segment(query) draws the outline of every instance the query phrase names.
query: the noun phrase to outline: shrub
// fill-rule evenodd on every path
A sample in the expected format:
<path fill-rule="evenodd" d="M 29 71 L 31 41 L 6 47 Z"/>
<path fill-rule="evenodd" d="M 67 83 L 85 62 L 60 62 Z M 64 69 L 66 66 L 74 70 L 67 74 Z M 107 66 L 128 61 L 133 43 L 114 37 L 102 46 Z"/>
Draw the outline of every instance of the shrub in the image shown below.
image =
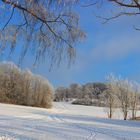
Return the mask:
<path fill-rule="evenodd" d="M 0 66 L 0 102 L 5 103 L 9 103 L 22 105 L 33 106 L 49 108 L 52 106 L 52 102 L 53 88 L 49 82 L 49 81 L 45 79 L 40 76 L 35 75 L 30 72 L 32 71 L 26 70 L 22 71 L 16 66 L 12 63 L 8 63 L 1 63 Z"/>

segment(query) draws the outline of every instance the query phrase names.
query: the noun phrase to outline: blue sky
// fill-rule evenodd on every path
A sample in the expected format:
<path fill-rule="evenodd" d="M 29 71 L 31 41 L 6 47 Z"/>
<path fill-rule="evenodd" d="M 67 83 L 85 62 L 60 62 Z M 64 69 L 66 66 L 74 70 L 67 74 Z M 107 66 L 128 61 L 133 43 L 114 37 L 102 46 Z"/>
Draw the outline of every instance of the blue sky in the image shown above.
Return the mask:
<path fill-rule="evenodd" d="M 45 77 L 55 86 L 67 86 L 72 83 L 78 83 L 83 84 L 89 82 L 101 82 L 105 81 L 105 78 L 108 74 L 113 73 L 116 75 L 120 75 L 123 77 L 140 82 L 140 40 L 139 35 L 140 37 L 140 32 L 133 29 L 133 25 L 139 26 L 139 17 L 124 17 L 113 20 L 106 24 L 102 24 L 102 20 L 95 17 L 94 14 L 100 14 L 103 12 L 102 16 L 107 16 L 106 11 L 106 7 L 105 7 L 98 11 L 98 12 L 92 8 L 87 8 L 83 9 L 81 8 L 77 10 L 80 14 L 80 27 L 85 31 L 87 36 L 85 40 L 84 40 L 76 46 L 77 50 L 77 55 L 75 63 L 68 69 L 67 64 L 63 63 L 58 67 L 54 67 L 50 72 L 48 62 L 44 62 L 34 69 L 32 66 L 32 56 L 27 56 L 23 64 L 22 68 L 30 68 L 33 72 L 41 75 Z M 15 61 L 17 60 L 12 60 Z"/>

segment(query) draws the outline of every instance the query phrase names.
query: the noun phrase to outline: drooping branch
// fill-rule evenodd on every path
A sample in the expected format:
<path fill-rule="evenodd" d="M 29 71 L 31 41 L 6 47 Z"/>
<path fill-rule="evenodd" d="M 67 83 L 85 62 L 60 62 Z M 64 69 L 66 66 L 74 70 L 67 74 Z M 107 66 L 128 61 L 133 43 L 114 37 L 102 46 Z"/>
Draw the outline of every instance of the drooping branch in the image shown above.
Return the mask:
<path fill-rule="evenodd" d="M 2 30 L 4 30 L 11 20 L 13 16 L 14 12 L 14 7 L 13 7 L 10 17 L 4 26 Z"/>
<path fill-rule="evenodd" d="M 48 57 L 53 57 L 51 59 L 56 61 L 61 59 L 60 58 L 62 57 L 62 53 L 66 52 L 66 53 L 71 60 L 72 56 L 72 52 L 75 52 L 69 49 L 74 49 L 74 44 L 79 40 L 85 36 L 83 32 L 79 29 L 78 24 L 78 19 L 74 12 L 69 9 L 70 10 L 65 10 L 65 6 L 62 8 L 60 4 L 56 9 L 57 10 L 51 10 L 57 5 L 50 5 L 55 3 L 56 2 L 51 0 L 45 1 L 33 0 L 29 1 L 27 0 L 23 1 L 19 1 L 17 2 L 13 0 L 1 0 L 5 5 L 9 5 L 10 6 L 17 11 L 21 17 L 22 15 L 22 20 L 19 19 L 14 23 L 9 24 L 11 19 L 12 19 L 14 12 L 12 12 L 12 14 L 10 18 L 6 24 L 5 23 L 4 29 L 5 29 L 1 35 L 1 40 L 2 46 L 6 44 L 6 41 L 5 36 L 7 39 L 9 35 L 9 40 L 7 40 L 11 43 L 11 47 L 14 48 L 12 44 L 13 40 L 13 34 L 14 36 L 15 34 L 17 42 L 19 39 L 17 38 L 21 35 L 24 40 L 24 45 L 21 57 L 26 55 L 24 54 L 27 53 L 27 49 L 32 47 L 34 51 L 36 60 L 35 61 L 40 59 L 40 57 L 44 57 L 45 52 L 47 52 Z M 64 10 L 62 12 L 61 8 Z M 59 11 L 59 7 L 61 7 Z M 16 42 L 15 40 L 14 38 L 14 42 Z M 16 45 L 16 43 L 13 44 Z M 9 27 L 12 26 L 11 28 Z M 10 34 L 7 33 L 9 32 Z M 62 5 L 63 6 L 63 2 Z"/>
<path fill-rule="evenodd" d="M 109 0 L 107 1 L 113 2 L 119 5 L 124 7 L 135 8 L 140 8 L 140 4 L 135 0 L 132 0 L 130 4 L 124 2 L 124 0 Z"/>
<path fill-rule="evenodd" d="M 53 20 L 47 20 L 44 18 L 39 17 L 38 15 L 34 13 L 32 9 L 29 9 L 22 6 L 18 3 L 13 2 L 9 0 L 2 0 L 4 3 L 9 4 L 13 7 L 13 10 L 11 16 L 9 20 L 10 22 L 12 15 L 13 17 L 14 9 L 15 8 L 19 8 L 17 9 L 22 10 L 26 21 L 27 22 L 26 16 L 25 16 L 24 12 L 26 12 L 34 17 L 40 21 L 48 26 L 49 29 L 49 27 L 48 23 L 51 22 L 58 22 L 58 20 L 60 17 L 60 15 L 58 15 L 58 17 Z"/>
<path fill-rule="evenodd" d="M 103 23 L 104 24 L 110 21 L 111 20 L 115 19 L 122 16 L 127 16 L 140 15 L 140 12 L 131 12 L 133 13 L 129 12 L 122 12 L 120 13 L 119 13 L 113 16 L 109 17 L 96 16 L 96 17 L 104 20 Z"/>

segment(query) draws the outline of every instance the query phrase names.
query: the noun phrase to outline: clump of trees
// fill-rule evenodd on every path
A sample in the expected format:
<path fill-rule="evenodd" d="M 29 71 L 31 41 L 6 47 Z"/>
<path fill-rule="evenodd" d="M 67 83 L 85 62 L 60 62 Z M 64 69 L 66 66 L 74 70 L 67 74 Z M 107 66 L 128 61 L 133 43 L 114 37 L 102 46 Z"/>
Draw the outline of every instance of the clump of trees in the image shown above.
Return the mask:
<path fill-rule="evenodd" d="M 108 78 L 108 87 L 106 91 L 104 93 L 104 97 L 106 102 L 107 112 L 109 118 L 112 118 L 113 114 L 115 110 L 115 109 L 120 108 L 123 115 L 124 120 L 126 120 L 128 117 L 128 115 L 130 112 L 132 120 L 133 119 L 136 119 L 136 114 L 139 106 L 140 92 L 140 85 L 138 83 L 134 82 L 132 82 L 127 79 L 118 78 L 112 75 L 109 75 Z"/>
<path fill-rule="evenodd" d="M 31 71 L 27 70 L 22 71 L 16 66 L 13 63 L 7 62 L 3 63 L 0 63 L 0 102 L 5 103 L 9 103 L 21 105 L 33 106 L 49 108 L 52 106 L 52 102 L 53 88 L 49 81 L 45 79 L 40 76 L 32 74 Z"/>

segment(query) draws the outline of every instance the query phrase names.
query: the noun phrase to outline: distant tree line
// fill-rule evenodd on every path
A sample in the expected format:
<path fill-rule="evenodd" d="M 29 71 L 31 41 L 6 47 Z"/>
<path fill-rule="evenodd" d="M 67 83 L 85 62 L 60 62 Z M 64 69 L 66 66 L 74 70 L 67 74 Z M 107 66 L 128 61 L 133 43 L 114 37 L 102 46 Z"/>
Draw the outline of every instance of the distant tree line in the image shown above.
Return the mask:
<path fill-rule="evenodd" d="M 55 90 L 54 101 L 58 101 L 56 102 L 63 101 L 72 101 L 73 105 L 74 104 L 91 105 L 104 106 L 104 105 L 101 98 L 103 97 L 101 95 L 107 87 L 106 84 L 102 83 L 88 83 L 84 85 L 82 85 L 74 83 L 75 84 L 72 84 L 68 87 L 59 87 Z"/>
<path fill-rule="evenodd" d="M 0 102 L 3 103 L 9 103 L 21 105 L 33 106 L 49 108 L 53 105 L 52 104 L 53 96 L 52 98 L 53 92 L 53 88 L 49 82 L 45 79 L 38 75 L 35 75 L 30 72 L 32 71 L 26 70 L 21 70 L 16 66 L 12 63 L 8 62 L 4 63 L 0 63 Z"/>
<path fill-rule="evenodd" d="M 113 76 L 115 75 L 110 74 L 107 78 L 105 83 L 88 83 L 84 85 L 74 84 L 72 84 L 68 87 L 59 87 L 55 90 L 54 101 L 71 101 L 72 104 L 87 105 L 91 105 L 105 107 L 104 110 L 107 114 L 109 118 L 112 118 L 114 113 L 114 112 L 118 110 L 122 112 L 124 120 L 131 116 L 132 119 L 136 119 L 136 116 L 137 112 L 140 108 L 140 84 L 136 83 L 137 82 L 132 82 L 127 79 L 125 79 L 118 77 Z"/>

